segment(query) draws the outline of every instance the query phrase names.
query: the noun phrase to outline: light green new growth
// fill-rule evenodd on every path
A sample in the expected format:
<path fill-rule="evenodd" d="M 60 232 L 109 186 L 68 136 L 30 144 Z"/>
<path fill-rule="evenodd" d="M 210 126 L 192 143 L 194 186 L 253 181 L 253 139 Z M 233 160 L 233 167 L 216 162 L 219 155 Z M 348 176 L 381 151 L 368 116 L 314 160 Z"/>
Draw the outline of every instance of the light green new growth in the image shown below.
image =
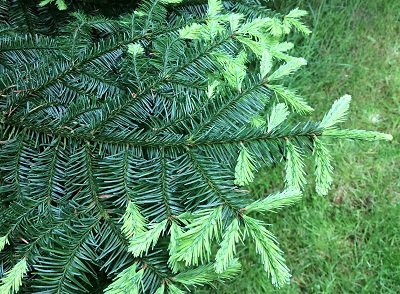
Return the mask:
<path fill-rule="evenodd" d="M 283 42 L 276 44 L 271 47 L 271 51 L 275 52 L 275 53 L 279 52 L 280 53 L 286 52 L 290 50 L 294 47 L 294 44 L 291 42 Z"/>
<path fill-rule="evenodd" d="M 212 249 L 212 241 L 219 238 L 221 229 L 222 207 L 211 209 L 205 209 L 194 214 L 194 219 L 187 227 L 187 231 L 179 238 L 177 252 L 171 256 L 171 262 L 185 261 L 186 266 L 197 265 L 206 261 L 209 261 Z"/>
<path fill-rule="evenodd" d="M 294 44 L 290 42 L 281 42 L 283 43 L 278 43 L 270 46 L 269 50 L 272 56 L 278 60 L 288 61 L 293 58 L 293 57 L 288 54 L 287 51 L 288 51 L 294 47 Z"/>
<path fill-rule="evenodd" d="M 228 15 L 228 19 L 231 29 L 231 31 L 235 31 L 239 28 L 240 24 L 244 18 L 244 15 L 235 13 L 232 13 Z"/>
<path fill-rule="evenodd" d="M 136 57 L 136 56 L 141 55 L 143 55 L 144 51 L 143 47 L 138 43 L 134 43 L 136 44 L 129 44 L 128 47 L 128 53 L 129 53 Z"/>
<path fill-rule="evenodd" d="M 258 212 L 275 212 L 285 207 L 290 206 L 296 203 L 301 200 L 302 196 L 301 190 L 289 188 L 284 191 L 279 193 L 273 194 L 263 199 L 258 200 L 252 203 L 245 208 L 245 213 Z"/>
<path fill-rule="evenodd" d="M 27 262 L 25 258 L 22 258 L 12 269 L 5 273 L 1 281 L 0 292 L 2 294 L 11 294 L 16 293 L 20 290 L 19 289 L 22 284 L 22 280 L 25 274 L 26 275 L 28 271 L 28 266 Z"/>
<path fill-rule="evenodd" d="M 6 236 L 0 237 L 0 253 L 5 247 L 5 246 L 9 244 L 8 237 L 8 235 L 4 235 Z"/>
<path fill-rule="evenodd" d="M 292 74 L 296 72 L 301 67 L 307 64 L 307 61 L 303 58 L 297 58 L 293 57 L 286 63 L 282 65 L 274 72 L 268 77 L 269 81 L 275 81 Z"/>
<path fill-rule="evenodd" d="M 216 60 L 224 69 L 222 73 L 223 77 L 232 88 L 237 88 L 240 92 L 242 85 L 242 83 L 247 73 L 247 68 L 245 64 L 247 60 L 247 54 L 242 50 L 235 58 L 230 55 L 222 52 L 215 52 L 214 56 Z"/>
<path fill-rule="evenodd" d="M 241 37 L 237 39 L 246 44 L 248 40 L 254 39 L 258 40 L 258 49 L 262 49 L 261 51 L 257 50 L 258 54 L 255 52 L 257 55 L 261 56 L 265 49 L 266 48 L 265 44 L 267 33 L 266 35 L 265 31 L 268 27 L 270 23 L 270 18 L 256 18 L 251 21 L 242 24 L 236 33 Z"/>
<path fill-rule="evenodd" d="M 266 50 L 274 57 L 281 60 L 288 60 L 294 58 L 284 53 L 294 47 L 293 44 L 287 42 L 279 43 L 279 38 L 282 34 L 282 24 L 280 20 L 276 18 L 257 18 L 249 22 L 242 24 L 235 34 L 236 39 L 253 51 L 257 56 L 262 57 Z M 275 35 L 275 40 L 271 44 L 271 37 Z"/>
<path fill-rule="evenodd" d="M 393 136 L 390 134 L 383 133 L 374 131 L 358 130 L 338 129 L 327 129 L 329 130 L 324 130 L 322 134 L 324 136 L 331 136 L 335 138 L 350 139 L 355 140 L 376 141 L 382 140 L 386 141 L 390 141 L 393 140 Z"/>
<path fill-rule="evenodd" d="M 260 73 L 262 78 L 265 78 L 267 75 L 271 70 L 273 66 L 273 59 L 271 53 L 267 50 L 265 50 L 262 55 L 260 63 Z"/>
<path fill-rule="evenodd" d="M 253 159 L 251 154 L 244 145 L 241 145 L 241 150 L 238 157 L 237 162 L 235 169 L 235 179 L 234 183 L 239 186 L 244 186 L 250 183 L 254 180 L 254 171 L 256 170 L 255 165 L 255 160 Z"/>
<path fill-rule="evenodd" d="M 138 294 L 143 286 L 142 283 L 142 279 L 144 272 L 144 267 L 137 272 L 137 264 L 135 263 L 129 267 L 124 270 L 118 274 L 114 281 L 105 289 L 104 294 L 120 294 L 125 293 L 134 294 Z"/>
<path fill-rule="evenodd" d="M 271 112 L 268 118 L 267 123 L 268 128 L 267 131 L 270 132 L 272 131 L 284 121 L 288 116 L 290 114 L 287 107 L 284 103 L 280 103 L 278 104 L 273 106 L 271 110 Z"/>
<path fill-rule="evenodd" d="M 133 236 L 130 240 L 129 251 L 136 257 L 140 256 L 144 253 L 146 253 L 150 248 L 155 246 L 161 234 L 165 231 L 168 220 L 163 221 L 152 225 L 152 227 L 148 230 L 137 234 Z"/>
<path fill-rule="evenodd" d="M 68 8 L 65 2 L 63 1 L 65 0 L 55 0 L 56 5 L 59 10 L 66 10 Z M 50 3 L 54 2 L 54 0 L 44 0 L 40 2 L 39 5 L 40 6 L 42 7 Z"/>
<path fill-rule="evenodd" d="M 276 93 L 278 97 L 282 98 L 286 104 L 292 108 L 295 111 L 301 114 L 304 114 L 309 113 L 313 111 L 313 108 L 309 106 L 304 98 L 300 96 L 294 91 L 284 87 L 285 86 L 277 85 L 270 85 L 269 83 L 268 87 Z"/>
<path fill-rule="evenodd" d="M 319 195 L 323 196 L 327 195 L 329 191 L 333 181 L 332 175 L 333 173 L 333 168 L 331 164 L 332 157 L 329 152 L 320 139 L 314 137 L 315 168 L 315 175 L 316 191 Z"/>
<path fill-rule="evenodd" d="M 299 8 L 296 8 L 292 10 L 284 17 L 286 18 L 290 18 L 294 19 L 293 18 L 297 19 L 305 16 L 309 13 L 308 12 L 304 10 L 300 10 Z"/>
<path fill-rule="evenodd" d="M 181 290 L 173 284 L 169 283 L 171 284 L 168 284 L 168 293 L 171 294 L 185 294 L 185 292 Z"/>
<path fill-rule="evenodd" d="M 195 23 L 192 24 L 187 26 L 183 28 L 179 31 L 180 37 L 180 38 L 184 39 L 201 40 L 209 40 L 210 38 L 209 32 L 207 28 L 207 26 Z"/>
<path fill-rule="evenodd" d="M 286 146 L 286 154 L 287 158 L 286 165 L 286 174 L 285 178 L 286 184 L 288 188 L 292 188 L 298 190 L 302 189 L 306 183 L 304 167 L 303 156 L 300 148 L 293 144 L 287 139 Z"/>
<path fill-rule="evenodd" d="M 246 232 L 251 236 L 255 243 L 256 248 L 256 252 L 261 256 L 262 263 L 264 264 L 264 269 L 268 275 L 271 279 L 273 284 L 277 287 L 281 287 L 285 284 L 289 283 L 291 275 L 288 269 L 282 256 L 282 251 L 278 248 L 276 239 L 271 232 L 268 231 L 264 226 L 265 224 L 261 221 L 257 220 L 244 214 L 243 219 L 245 226 Z"/>
<path fill-rule="evenodd" d="M 284 17 L 283 22 L 283 29 L 286 34 L 288 34 L 294 26 L 297 30 L 306 35 L 308 35 L 312 32 L 300 21 L 300 18 L 308 14 L 307 11 L 301 10 L 297 8 L 292 10 Z"/>
<path fill-rule="evenodd" d="M 212 98 L 214 96 L 216 88 L 220 85 L 220 81 L 216 80 L 214 81 L 210 84 L 208 85 L 207 92 L 207 96 L 208 98 Z"/>
<path fill-rule="evenodd" d="M 170 257 L 168 263 L 174 273 L 178 271 L 180 268 L 179 264 L 177 260 L 173 260 L 171 257 L 177 254 L 178 246 L 179 239 L 183 236 L 183 231 L 182 229 L 177 223 L 173 222 L 170 229 L 170 240 L 168 248 Z"/>
<path fill-rule="evenodd" d="M 212 264 L 205 265 L 180 273 L 173 278 L 173 281 L 181 284 L 187 287 L 190 286 L 202 286 L 207 284 L 211 286 L 213 282 L 217 281 L 222 282 L 232 278 L 240 272 L 241 266 L 237 259 L 233 259 L 228 265 L 223 273 L 216 273 L 214 270 L 214 265 Z"/>
<path fill-rule="evenodd" d="M 278 18 L 276 17 L 269 19 L 269 25 L 268 30 L 271 34 L 272 35 L 276 37 L 281 37 L 283 34 L 284 33 L 282 21 Z"/>
<path fill-rule="evenodd" d="M 240 15 L 237 15 L 233 18 L 227 18 L 219 15 L 223 8 L 221 1 L 215 0 L 209 0 L 208 3 L 207 19 L 205 24 L 194 23 L 183 28 L 179 30 L 180 38 L 186 39 L 199 40 L 211 40 L 215 35 L 224 30 L 224 26 L 220 24 L 222 20 L 229 21 L 232 27 L 238 26 L 241 18 Z"/>
<path fill-rule="evenodd" d="M 123 224 L 121 228 L 121 229 L 125 235 L 129 240 L 131 238 L 135 235 L 146 231 L 146 219 L 143 217 L 135 203 L 131 201 L 129 201 L 127 208 L 123 216 Z"/>
<path fill-rule="evenodd" d="M 319 127 L 322 129 L 327 129 L 339 123 L 343 122 L 346 118 L 350 106 L 351 96 L 349 95 L 344 95 L 335 101 L 332 106 L 328 113 L 324 116 L 323 120 L 320 122 Z"/>
<path fill-rule="evenodd" d="M 160 3 L 165 4 L 177 4 L 182 2 L 182 0 L 160 0 Z"/>
<path fill-rule="evenodd" d="M 221 241 L 219 250 L 217 252 L 215 261 L 215 265 L 214 265 L 216 273 L 223 273 L 233 261 L 236 250 L 236 243 L 239 242 L 241 233 L 238 220 L 234 219 L 228 227 L 225 232 L 223 236 L 223 240 Z"/>
<path fill-rule="evenodd" d="M 165 285 L 163 282 L 160 287 L 156 290 L 154 294 L 164 294 L 165 292 Z"/>
<path fill-rule="evenodd" d="M 257 116 L 253 116 L 250 122 L 251 125 L 256 128 L 260 128 L 265 126 L 266 124 L 266 119 L 259 115 L 255 115 Z"/>
<path fill-rule="evenodd" d="M 221 13 L 221 12 L 223 8 L 222 1 L 218 0 L 209 0 L 208 3 L 208 8 L 207 15 L 212 18 L 216 16 Z"/>

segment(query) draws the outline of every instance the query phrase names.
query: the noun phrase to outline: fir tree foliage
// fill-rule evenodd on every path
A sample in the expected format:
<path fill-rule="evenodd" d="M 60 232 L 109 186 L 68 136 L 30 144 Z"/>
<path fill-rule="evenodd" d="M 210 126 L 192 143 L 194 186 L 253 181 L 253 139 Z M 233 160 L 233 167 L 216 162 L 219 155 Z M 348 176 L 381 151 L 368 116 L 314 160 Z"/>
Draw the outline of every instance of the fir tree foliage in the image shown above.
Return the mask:
<path fill-rule="evenodd" d="M 0 293 L 18 293 L 19 290 L 22 284 L 22 280 L 25 275 L 27 274 L 28 270 L 28 266 L 27 262 L 25 258 L 23 258 L 15 264 L 15 266 L 5 274 L 1 281 L 0 289 Z"/>
<path fill-rule="evenodd" d="M 265 228 L 265 224 L 261 221 L 245 215 L 243 219 L 245 226 L 245 231 L 254 241 L 257 253 L 261 256 L 261 260 L 264 266 L 265 271 L 271 278 L 273 284 L 278 287 L 283 285 L 289 282 L 291 275 L 289 270 L 285 263 L 284 259 L 282 256 L 282 252 L 277 245 L 276 237 L 269 231 Z"/>
<path fill-rule="evenodd" d="M 130 238 L 137 234 L 144 233 L 146 230 L 146 221 L 142 215 L 141 214 L 138 207 L 131 201 L 129 201 L 125 212 L 123 216 L 123 223 L 121 229 L 127 238 Z"/>
<path fill-rule="evenodd" d="M 270 132 L 272 131 L 282 123 L 283 123 L 290 113 L 289 112 L 286 105 L 283 103 L 279 103 L 277 104 L 272 107 L 270 115 L 269 115 L 267 124 L 268 126 L 267 131 Z"/>
<path fill-rule="evenodd" d="M 270 195 L 266 198 L 255 201 L 249 205 L 245 207 L 246 213 L 257 212 L 273 212 L 281 209 L 287 206 L 292 205 L 301 200 L 302 194 L 300 190 L 294 188 L 290 188 L 281 192 Z"/>
<path fill-rule="evenodd" d="M 54 2 L 58 9 L 61 10 L 66 10 L 67 8 L 67 6 L 64 0 L 42 0 L 39 4 L 40 6 L 44 6 L 49 4 L 50 3 Z"/>
<path fill-rule="evenodd" d="M 230 279 L 236 275 L 240 272 L 241 265 L 237 259 L 232 259 L 228 264 L 222 273 L 216 273 L 213 264 L 204 265 L 187 271 L 180 273 L 173 278 L 173 281 L 187 287 L 194 286 L 200 286 L 208 284 L 212 286 L 215 281 L 223 281 L 227 279 Z M 191 288 L 187 288 L 188 290 Z"/>
<path fill-rule="evenodd" d="M 9 244 L 8 237 L 6 234 L 5 236 L 1 237 L 0 238 L 0 253 L 5 247 L 5 246 Z"/>
<path fill-rule="evenodd" d="M 320 122 L 304 116 L 312 111 L 305 98 L 285 85 L 285 79 L 306 65 L 305 59 L 290 55 L 294 45 L 286 40 L 294 30 L 306 35 L 311 32 L 300 19 L 307 13 L 296 8 L 283 16 L 262 7 L 258 1 L 229 1 L 209 0 L 207 5 L 184 3 L 178 0 L 142 0 L 137 6 L 114 17 L 90 16 L 74 9 L 77 2 L 68 2 L 68 14 L 50 9 L 53 4 L 66 9 L 64 1 L 31 1 L 15 0 L 0 7 L 0 85 L 0 231 L 1 293 L 14 293 L 21 289 L 28 293 L 92 293 L 100 287 L 107 293 L 187 293 L 195 287 L 228 281 L 240 271 L 240 256 L 237 249 L 244 241 L 253 245 L 268 276 L 278 288 L 290 282 L 290 272 L 274 235 L 258 217 L 260 213 L 272 213 L 298 202 L 305 185 L 306 160 L 314 156 L 316 187 L 319 194 L 326 195 L 332 183 L 332 159 L 329 154 L 330 138 L 372 141 L 393 139 L 390 135 L 373 131 L 341 129 L 340 125 L 348 115 L 350 96 L 345 96 L 336 101 Z M 286 165 L 285 190 L 256 201 L 244 186 L 253 181 L 256 170 L 264 166 L 272 167 L 281 163 Z M 108 278 L 99 281 L 99 271 Z"/>
<path fill-rule="evenodd" d="M 320 195 L 324 196 L 328 194 L 333 180 L 332 176 L 333 172 L 333 168 L 331 164 L 332 158 L 328 150 L 324 144 L 320 139 L 316 138 L 314 140 L 315 166 L 316 164 L 315 170 L 316 192 Z"/>
<path fill-rule="evenodd" d="M 287 158 L 286 163 L 286 177 L 285 179 L 287 188 L 293 188 L 299 190 L 303 188 L 306 182 L 303 157 L 304 157 L 302 150 L 288 139 L 286 141 L 286 154 Z"/>
<path fill-rule="evenodd" d="M 193 221 L 189 223 L 186 227 L 187 230 L 182 234 L 178 240 L 178 245 L 175 254 L 171 256 L 171 261 L 184 261 L 187 266 L 198 265 L 209 261 L 212 250 L 213 240 L 219 238 L 222 224 L 222 208 L 220 207 L 207 210 L 202 210 L 194 215 Z"/>
<path fill-rule="evenodd" d="M 222 240 L 220 244 L 219 243 L 220 248 L 218 250 L 216 254 L 215 263 L 215 272 L 220 274 L 225 272 L 232 262 L 233 262 L 236 251 L 236 245 L 241 239 L 241 233 L 238 219 L 234 219 L 231 223 L 227 228 L 225 232 Z"/>
<path fill-rule="evenodd" d="M 167 220 L 162 221 L 164 222 L 152 224 L 152 227 L 145 231 L 135 234 L 133 238 L 130 239 L 129 251 L 136 257 L 143 255 L 143 253 L 147 253 L 150 248 L 155 246 L 159 238 L 166 228 Z"/>
<path fill-rule="evenodd" d="M 330 128 L 339 123 L 344 121 L 348 113 L 348 112 L 350 105 L 351 97 L 350 95 L 346 95 L 342 97 L 335 101 L 328 113 L 326 114 L 322 120 L 319 125 L 321 129 L 326 129 Z"/>
<path fill-rule="evenodd" d="M 248 150 L 244 145 L 242 145 L 237 161 L 237 163 L 235 169 L 235 183 L 239 186 L 244 186 L 250 183 L 254 180 L 255 162 L 255 161 L 251 154 Z"/>
<path fill-rule="evenodd" d="M 125 293 L 136 294 L 140 293 L 141 289 L 143 289 L 142 280 L 144 272 L 143 266 L 139 271 L 137 268 L 137 264 L 135 263 L 124 270 L 120 273 L 119 273 L 114 282 L 110 284 L 104 292 L 106 294 L 114 294 Z"/>

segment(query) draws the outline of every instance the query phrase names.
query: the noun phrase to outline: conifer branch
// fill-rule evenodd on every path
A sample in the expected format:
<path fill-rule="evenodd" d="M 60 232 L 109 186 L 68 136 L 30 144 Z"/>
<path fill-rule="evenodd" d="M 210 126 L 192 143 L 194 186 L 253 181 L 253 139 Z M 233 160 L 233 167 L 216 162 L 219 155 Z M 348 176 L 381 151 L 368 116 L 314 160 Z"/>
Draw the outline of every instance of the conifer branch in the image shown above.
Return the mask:
<path fill-rule="evenodd" d="M 28 265 L 26 259 L 21 259 L 11 270 L 7 272 L 1 281 L 0 289 L 0 293 L 18 293 L 19 289 L 21 286 L 23 277 L 27 274 L 28 270 Z"/>
<path fill-rule="evenodd" d="M 196 155 L 189 149 L 187 149 L 187 152 L 188 156 L 193 164 L 194 168 L 198 171 L 201 177 L 215 194 L 221 202 L 224 205 L 231 209 L 234 213 L 238 213 L 239 209 L 237 206 L 230 202 L 230 201 L 218 187 L 214 182 L 210 176 L 209 176 L 196 157 Z"/>
<path fill-rule="evenodd" d="M 214 268 L 216 273 L 220 274 L 226 271 L 233 261 L 236 253 L 236 243 L 238 243 L 241 238 L 241 234 L 238 220 L 234 219 L 228 227 L 225 232 L 222 241 L 221 241 L 219 250 L 217 251 L 216 256 Z"/>
<path fill-rule="evenodd" d="M 248 1 L 210 0 L 208 6 L 192 6 L 179 0 L 141 0 L 136 10 L 120 17 L 88 16 L 81 12 L 62 18 L 63 13 L 36 7 L 41 14 L 34 15 L 32 8 L 38 4 L 17 0 L 0 6 L 0 10 L 12 8 L 14 13 L 0 13 L 4 19 L 0 72 L 0 140 L 0 219 L 0 262 L 8 272 L 4 274 L 0 292 L 17 291 L 22 285 L 26 292 L 83 293 L 94 290 L 92 283 L 104 285 L 99 271 L 115 279 L 107 286 L 106 293 L 181 293 L 194 287 L 222 282 L 236 275 L 241 266 L 235 256 L 241 240 L 248 236 L 254 243 L 265 270 L 275 286 L 282 286 L 290 280 L 290 274 L 275 238 L 262 221 L 249 217 L 251 213 L 276 212 L 299 201 L 306 182 L 304 160 L 314 152 L 316 189 L 321 194 L 326 194 L 332 182 L 332 162 L 325 141 L 330 138 L 373 141 L 393 139 L 391 135 L 371 131 L 339 129 L 338 125 L 347 117 L 350 98 L 345 96 L 336 101 L 320 122 L 300 121 L 292 112 L 304 115 L 313 110 L 297 92 L 280 84 L 306 64 L 306 60 L 289 55 L 294 44 L 286 41 L 287 34 L 294 29 L 307 35 L 311 32 L 302 22 L 305 12 L 296 8 L 283 16 Z M 251 183 L 257 168 L 286 161 L 286 190 L 256 201 L 251 200 L 247 191 L 239 187 Z M 29 280 L 23 281 L 29 266 L 36 270 Z M 73 12 L 77 4 L 71 1 L 68 9 Z M 273 92 L 277 100 L 270 101 Z"/>
<path fill-rule="evenodd" d="M 264 199 L 258 200 L 245 207 L 244 210 L 246 213 L 257 212 L 275 212 L 285 207 L 292 205 L 301 200 L 302 195 L 301 191 L 293 188 L 289 188 L 282 192 L 270 195 Z"/>
<path fill-rule="evenodd" d="M 320 139 L 316 138 L 314 140 L 315 166 L 316 164 L 315 171 L 316 180 L 315 178 L 316 190 L 318 194 L 323 196 L 327 195 L 332 184 L 333 178 L 332 179 L 333 169 L 331 162 L 332 158 L 328 150 Z"/>
<path fill-rule="evenodd" d="M 263 222 L 259 221 L 248 216 L 244 215 L 243 218 L 246 228 L 246 232 L 251 236 L 255 243 L 257 253 L 260 254 L 265 270 L 272 280 L 272 282 L 275 286 L 280 287 L 289 282 L 291 276 L 289 271 L 282 256 L 282 251 L 277 247 L 276 240 L 272 233 L 265 229 Z"/>
<path fill-rule="evenodd" d="M 171 256 L 171 261 L 184 261 L 187 266 L 202 264 L 210 259 L 212 241 L 219 238 L 221 224 L 222 208 L 218 207 L 219 208 L 207 209 L 197 212 L 192 222 L 187 226 L 187 230 L 179 239 L 178 246 L 175 255 Z"/>

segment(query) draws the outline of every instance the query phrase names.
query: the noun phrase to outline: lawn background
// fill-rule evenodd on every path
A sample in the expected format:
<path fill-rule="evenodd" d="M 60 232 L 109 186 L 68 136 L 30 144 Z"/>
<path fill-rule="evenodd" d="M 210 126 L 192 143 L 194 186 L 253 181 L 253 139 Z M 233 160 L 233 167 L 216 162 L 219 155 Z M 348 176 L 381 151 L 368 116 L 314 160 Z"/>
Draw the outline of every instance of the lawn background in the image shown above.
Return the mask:
<path fill-rule="evenodd" d="M 314 118 L 321 118 L 335 99 L 345 94 L 353 95 L 350 116 L 344 127 L 374 130 L 390 133 L 395 137 L 392 142 L 366 143 L 343 141 L 333 145 L 331 149 L 335 160 L 334 187 L 327 197 L 320 197 L 315 194 L 312 183 L 313 177 L 309 176 L 310 183 L 302 203 L 273 215 L 269 214 L 264 217 L 278 238 L 293 276 L 291 285 L 278 290 L 272 287 L 251 245 L 247 241 L 240 251 L 243 267 L 242 274 L 236 279 L 214 290 L 206 289 L 206 293 L 369 293 L 400 293 L 400 70 L 400 0 L 327 0 L 299 1 L 288 0 L 284 1 L 272 1 L 276 9 L 285 13 L 292 8 L 299 7 L 310 12 L 307 21 L 314 33 L 305 39 L 298 36 L 294 40 L 298 47 L 296 55 L 305 57 L 310 63 L 290 83 L 301 91 L 315 109 Z M 254 184 L 250 187 L 255 197 L 261 197 L 282 188 L 282 168 L 260 171 Z"/>

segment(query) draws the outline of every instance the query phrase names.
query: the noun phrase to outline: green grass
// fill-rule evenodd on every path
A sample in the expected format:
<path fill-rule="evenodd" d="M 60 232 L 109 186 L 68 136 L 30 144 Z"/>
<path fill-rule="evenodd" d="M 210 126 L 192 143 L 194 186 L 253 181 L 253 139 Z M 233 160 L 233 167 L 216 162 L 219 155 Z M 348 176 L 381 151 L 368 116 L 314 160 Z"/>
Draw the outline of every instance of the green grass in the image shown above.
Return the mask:
<path fill-rule="evenodd" d="M 316 110 L 315 117 L 319 119 L 335 99 L 347 93 L 353 97 L 349 121 L 343 126 L 388 132 L 394 136 L 394 141 L 387 143 L 365 143 L 344 141 L 331 147 L 335 160 L 335 184 L 330 194 L 323 198 L 315 195 L 312 185 L 313 177 L 309 177 L 310 184 L 303 203 L 274 215 L 265 215 L 266 220 L 272 225 L 270 229 L 277 235 L 289 266 L 292 270 L 293 277 L 291 285 L 279 290 L 273 289 L 262 268 L 252 246 L 246 244 L 240 253 L 243 261 L 243 270 L 241 276 L 226 285 L 215 290 L 216 293 L 320 293 L 400 293 L 400 83 L 400 0 L 343 0 L 315 1 L 275 1 L 277 8 L 292 8 L 298 6 L 310 12 L 309 20 L 314 32 L 310 38 L 296 41 L 301 48 L 298 54 L 309 59 L 309 65 L 291 82 L 309 99 Z M 263 196 L 282 187 L 282 169 L 261 171 L 251 189 L 255 196 Z"/>

